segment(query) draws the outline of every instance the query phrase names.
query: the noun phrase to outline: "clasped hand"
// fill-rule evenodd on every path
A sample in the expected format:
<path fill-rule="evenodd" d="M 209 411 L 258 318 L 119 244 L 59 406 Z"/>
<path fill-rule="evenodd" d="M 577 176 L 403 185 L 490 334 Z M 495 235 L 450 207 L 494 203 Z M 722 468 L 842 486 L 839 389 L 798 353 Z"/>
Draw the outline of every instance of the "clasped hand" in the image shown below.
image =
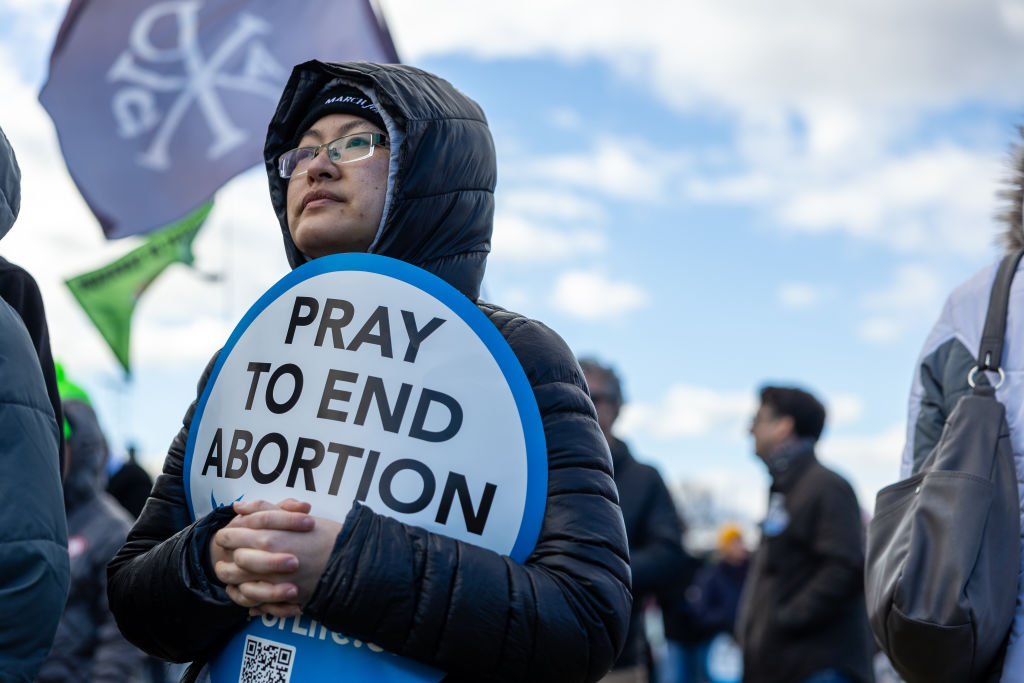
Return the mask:
<path fill-rule="evenodd" d="M 281 617 L 297 616 L 311 596 L 326 566 L 341 525 L 331 520 L 310 515 L 310 504 L 287 498 L 276 505 L 265 501 L 257 500 L 233 503 L 237 516 L 215 534 L 210 544 L 211 563 L 218 579 L 227 585 L 227 593 L 235 603 L 248 608 L 252 617 L 266 613 Z"/>

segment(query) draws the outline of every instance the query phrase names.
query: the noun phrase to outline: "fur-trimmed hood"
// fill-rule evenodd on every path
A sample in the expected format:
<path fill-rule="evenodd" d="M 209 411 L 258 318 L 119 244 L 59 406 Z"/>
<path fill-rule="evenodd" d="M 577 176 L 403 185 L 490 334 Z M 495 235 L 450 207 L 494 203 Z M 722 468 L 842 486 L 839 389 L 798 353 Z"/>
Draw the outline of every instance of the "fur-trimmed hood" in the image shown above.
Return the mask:
<path fill-rule="evenodd" d="M 382 221 L 368 251 L 406 261 L 442 278 L 473 300 L 477 299 L 489 250 L 493 221 L 496 163 L 493 143 L 484 114 L 478 105 L 441 78 L 409 66 L 363 62 L 331 63 L 311 61 L 295 66 L 270 125 L 264 155 L 272 202 L 279 220 L 288 259 L 293 269 L 308 260 L 295 246 L 287 226 L 286 196 L 288 180 L 277 176 L 277 157 L 294 146 L 299 126 L 319 92 L 342 83 L 360 90 L 372 100 L 385 122 L 391 145 L 387 194 Z"/>
<path fill-rule="evenodd" d="M 1012 146 L 1010 154 L 1010 174 L 1004 183 L 1004 187 L 998 194 L 1003 203 L 1002 209 L 997 216 L 998 220 L 1003 224 L 1003 231 L 1001 235 L 1001 241 L 1007 252 L 1013 252 L 1024 248 L 1024 203 L 1024 126 L 1019 126 L 1018 130 L 1019 138 Z"/>

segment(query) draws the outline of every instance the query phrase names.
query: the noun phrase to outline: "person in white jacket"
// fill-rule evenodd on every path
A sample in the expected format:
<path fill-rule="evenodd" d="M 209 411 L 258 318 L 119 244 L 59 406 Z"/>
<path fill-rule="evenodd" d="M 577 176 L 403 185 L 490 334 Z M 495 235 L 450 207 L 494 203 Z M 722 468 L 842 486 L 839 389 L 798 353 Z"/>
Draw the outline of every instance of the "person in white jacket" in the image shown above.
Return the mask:
<path fill-rule="evenodd" d="M 906 444 L 902 455 L 901 478 L 906 478 L 917 472 L 939 439 L 946 419 L 960 398 L 969 392 L 968 375 L 975 366 L 991 290 L 999 263 L 1004 255 L 1000 256 L 954 289 L 946 301 L 938 320 L 927 337 L 915 368 L 909 403 Z M 1010 295 L 1003 355 L 1001 367 L 1006 376 L 1000 385 L 998 377 L 990 373 L 978 373 L 977 382 L 996 384 L 996 398 L 1005 406 L 1016 465 L 1018 491 L 1024 490 L 1024 346 L 1024 262 L 1022 261 L 1013 280 Z M 1021 222 L 1024 205 L 1024 141 L 1015 147 L 1012 183 L 1002 194 L 1009 204 L 1000 217 L 1005 226 L 1002 239 L 1006 255 L 1024 248 L 1024 227 Z M 1022 681 L 1024 676 L 1024 584 L 1019 582 L 1015 613 L 1002 666 L 1002 681 Z M 1024 570 L 1024 543 L 1018 570 Z"/>

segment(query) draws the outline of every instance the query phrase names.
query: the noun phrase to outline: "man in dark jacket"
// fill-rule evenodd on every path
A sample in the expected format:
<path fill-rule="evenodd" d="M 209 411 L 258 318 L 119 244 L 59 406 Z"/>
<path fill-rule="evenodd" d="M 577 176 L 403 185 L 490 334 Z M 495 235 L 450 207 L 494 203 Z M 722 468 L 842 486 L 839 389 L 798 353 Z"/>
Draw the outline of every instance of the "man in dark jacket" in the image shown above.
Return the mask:
<path fill-rule="evenodd" d="M 0 549 L 0 681 L 31 681 L 49 651 L 68 589 L 69 564 L 58 455 L 58 429 L 36 352 L 22 319 L 7 303 L 0 299 Z M 20 206 L 20 170 L 8 140 L 0 128 L 0 238 L 12 227 Z"/>
<path fill-rule="evenodd" d="M 149 653 L 176 661 L 193 661 L 187 680 L 255 613 L 304 614 L 331 629 L 445 671 L 449 681 L 596 681 L 612 666 L 624 639 L 630 606 L 628 552 L 608 454 L 578 364 L 560 337 L 541 324 L 477 300 L 492 229 L 496 173 L 493 143 L 481 109 L 444 80 L 405 65 L 306 63 L 295 67 L 269 129 L 265 153 L 272 202 L 278 216 L 288 259 L 293 268 L 321 255 L 361 251 L 393 257 L 434 273 L 474 301 L 503 335 L 525 371 L 540 410 L 548 453 L 548 494 L 537 546 L 522 566 L 495 552 L 401 523 L 357 503 L 342 523 L 307 515 L 308 505 L 284 502 L 279 507 L 257 501 L 221 508 L 191 524 L 183 484 L 183 456 L 196 404 L 190 408 L 144 510 L 109 569 L 109 596 L 122 633 Z M 229 549 L 229 533 L 240 530 L 255 544 L 271 541 L 286 551 L 270 554 L 251 547 Z M 357 145 L 366 153 L 356 158 L 342 156 Z M 198 387 L 201 393 L 211 371 L 209 367 Z"/>
<path fill-rule="evenodd" d="M 125 640 L 118 630 L 106 598 L 106 565 L 123 543 L 131 524 L 131 517 L 104 489 L 107 445 L 91 406 L 80 400 L 65 398 L 63 404 L 69 430 L 66 476 L 63 483 L 67 514 L 71 580 L 69 596 L 54 639 L 54 645 L 38 676 L 39 683 L 123 683 L 139 680 L 143 653 Z"/>
<path fill-rule="evenodd" d="M 745 681 L 752 683 L 836 683 L 872 681 L 872 641 L 868 626 L 863 585 L 864 537 L 860 508 L 850 483 L 818 462 L 813 449 L 825 425 L 825 408 L 815 397 L 800 389 L 768 386 L 761 390 L 761 403 L 750 428 L 757 456 L 765 462 L 772 477 L 768 513 L 762 524 L 762 537 L 743 591 L 737 625 L 737 639 L 743 651 Z"/>
<path fill-rule="evenodd" d="M 633 585 L 633 606 L 626 643 L 612 670 L 604 680 L 608 683 L 646 683 L 650 678 L 650 651 L 645 632 L 644 608 L 647 600 L 677 583 L 688 584 L 690 564 L 682 546 L 682 526 L 673 499 L 657 470 L 634 459 L 625 443 L 614 436 L 612 430 L 624 401 L 621 382 L 613 369 L 594 359 L 586 358 L 580 360 L 603 434 L 608 443 L 613 459 L 614 477 L 619 494 L 629 547 Z"/>

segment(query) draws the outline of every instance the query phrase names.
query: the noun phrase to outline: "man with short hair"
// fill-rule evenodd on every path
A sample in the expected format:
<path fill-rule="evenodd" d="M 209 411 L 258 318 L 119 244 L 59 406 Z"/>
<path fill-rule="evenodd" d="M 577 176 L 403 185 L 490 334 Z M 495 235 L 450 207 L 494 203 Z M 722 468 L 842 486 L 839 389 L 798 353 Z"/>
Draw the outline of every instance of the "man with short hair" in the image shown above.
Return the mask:
<path fill-rule="evenodd" d="M 126 637 L 150 653 L 175 661 L 194 661 L 183 680 L 192 681 L 221 646 L 255 615 L 296 616 L 301 612 L 327 628 L 447 672 L 446 681 L 519 681 L 563 683 L 596 681 L 612 666 L 624 639 L 630 608 L 628 552 L 609 459 L 580 368 L 565 343 L 545 325 L 478 300 L 492 229 L 496 167 L 493 143 L 481 108 L 443 79 L 411 67 L 360 62 L 333 64 L 311 61 L 295 67 L 269 129 L 264 153 L 272 203 L 278 216 L 287 257 L 293 268 L 321 256 L 361 251 L 396 258 L 438 276 L 475 303 L 508 343 L 522 367 L 537 401 L 547 448 L 548 482 L 545 509 L 536 546 L 523 565 L 491 550 L 412 526 L 356 502 L 342 522 L 311 515 L 309 502 L 247 500 L 220 508 L 191 523 L 184 491 L 184 452 L 197 403 L 188 411 L 148 501 L 127 542 L 109 566 L 110 604 Z M 212 372 L 212 361 L 198 384 L 200 396 Z"/>
<path fill-rule="evenodd" d="M 659 472 L 653 467 L 639 462 L 633 457 L 625 443 L 613 435 L 612 431 L 624 401 L 621 382 L 614 369 L 592 358 L 582 358 L 579 363 L 585 375 L 600 427 L 607 441 L 613 459 L 614 475 L 626 528 L 633 582 L 633 608 L 626 643 L 611 672 L 603 679 L 603 683 L 646 683 L 650 678 L 649 665 L 651 654 L 645 631 L 644 609 L 646 601 L 658 593 L 689 582 L 693 567 L 682 547 L 683 528 L 673 500 Z"/>
<path fill-rule="evenodd" d="M 872 643 L 867 620 L 863 584 L 864 538 L 860 507 L 848 481 L 819 463 L 813 451 L 825 424 L 826 410 L 819 400 L 799 388 L 767 386 L 760 391 L 761 402 L 750 428 L 756 454 L 766 465 L 772 478 L 767 516 L 761 524 L 762 537 L 743 591 L 737 625 L 737 639 L 743 651 L 745 681 L 752 683 L 843 683 L 872 681 Z"/>

